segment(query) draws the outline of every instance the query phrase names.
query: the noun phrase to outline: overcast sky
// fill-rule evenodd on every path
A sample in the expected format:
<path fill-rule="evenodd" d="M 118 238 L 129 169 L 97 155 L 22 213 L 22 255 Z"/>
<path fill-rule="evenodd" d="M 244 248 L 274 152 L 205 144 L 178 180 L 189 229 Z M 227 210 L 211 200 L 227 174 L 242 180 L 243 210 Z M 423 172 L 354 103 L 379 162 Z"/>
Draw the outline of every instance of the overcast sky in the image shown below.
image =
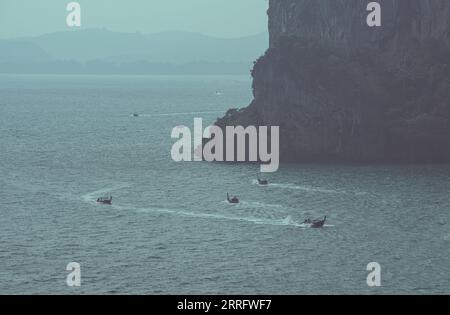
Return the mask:
<path fill-rule="evenodd" d="M 267 30 L 267 12 L 268 0 L 79 0 L 82 11 L 82 28 L 106 28 L 114 31 L 152 33 L 177 30 L 196 32 L 219 37 L 239 37 L 263 32 Z M 34 35 L 67 30 L 66 19 L 67 13 L 65 9 L 70 0 L 0 0 L 0 38 L 4 38 Z"/>

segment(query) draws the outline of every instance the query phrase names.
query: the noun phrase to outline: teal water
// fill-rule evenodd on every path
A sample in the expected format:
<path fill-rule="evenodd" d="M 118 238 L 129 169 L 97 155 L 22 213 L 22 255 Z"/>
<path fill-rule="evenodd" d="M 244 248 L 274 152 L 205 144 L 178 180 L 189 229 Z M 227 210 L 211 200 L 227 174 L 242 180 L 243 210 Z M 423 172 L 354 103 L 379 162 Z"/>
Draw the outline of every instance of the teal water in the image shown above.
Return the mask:
<path fill-rule="evenodd" d="M 251 100 L 251 79 L 246 77 L 188 77 L 0 76 L 0 294 L 80 293 L 257 294 L 310 294 L 314 293 L 413 294 L 450 293 L 450 166 L 366 166 L 282 165 L 278 172 L 267 176 L 271 183 L 268 187 L 260 187 L 254 183 L 259 166 L 199 163 L 174 163 L 170 157 L 172 127 L 182 124 L 192 126 L 194 117 L 202 117 L 205 123 L 211 123 L 229 108 L 246 106 Z M 66 284 L 66 265 L 73 261 L 81 264 L 82 287 L 70 289 Z M 368 288 L 366 265 L 374 261 L 380 263 L 382 270 L 382 288 Z M 318 230 L 307 228 L 300 223 L 307 217 L 318 217 L 329 215 L 328 227 Z M 230 207 L 225 201 L 226 191 L 240 196 L 242 204 Z M 114 206 L 100 206 L 95 203 L 96 197 L 114 195 Z M 131 117 L 133 112 L 141 113 L 141 117 Z"/>

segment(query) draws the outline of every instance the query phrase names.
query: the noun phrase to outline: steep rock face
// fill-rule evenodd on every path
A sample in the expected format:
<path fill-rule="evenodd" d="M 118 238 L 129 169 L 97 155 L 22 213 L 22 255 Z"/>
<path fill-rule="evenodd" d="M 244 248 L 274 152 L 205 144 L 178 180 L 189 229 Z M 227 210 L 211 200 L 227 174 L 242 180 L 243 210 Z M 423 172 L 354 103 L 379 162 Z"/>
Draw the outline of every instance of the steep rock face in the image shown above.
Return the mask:
<path fill-rule="evenodd" d="M 366 23 L 368 1 L 360 0 L 271 0 L 269 12 L 270 49 L 255 64 L 253 75 L 254 100 L 250 106 L 238 111 L 231 111 L 223 118 L 218 120 L 217 125 L 280 125 L 280 156 L 283 161 L 334 162 L 450 162 L 450 2 L 446 0 L 379 0 L 382 8 L 382 27 L 369 28 Z"/>
<path fill-rule="evenodd" d="M 358 45 L 379 40 L 387 40 L 400 41 L 415 40 L 422 42 L 432 39 L 442 40 L 449 44 L 450 6 L 445 0 L 378 0 L 382 8 L 382 28 L 368 28 L 366 22 L 368 0 L 271 0 L 269 14 L 269 23 L 271 43 L 273 46 L 280 37 L 292 35 L 317 41 L 332 42 L 342 42 L 348 44 Z"/>

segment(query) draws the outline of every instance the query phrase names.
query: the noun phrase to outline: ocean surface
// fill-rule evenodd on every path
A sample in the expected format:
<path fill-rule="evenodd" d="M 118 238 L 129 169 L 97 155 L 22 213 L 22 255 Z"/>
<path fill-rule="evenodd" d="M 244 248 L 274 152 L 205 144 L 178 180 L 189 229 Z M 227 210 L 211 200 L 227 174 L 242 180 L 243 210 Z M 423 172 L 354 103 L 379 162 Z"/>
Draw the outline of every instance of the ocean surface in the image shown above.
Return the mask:
<path fill-rule="evenodd" d="M 446 294 L 450 293 L 450 166 L 392 166 L 282 165 L 278 172 L 266 176 L 270 183 L 268 187 L 258 187 L 255 179 L 259 169 L 258 165 L 238 165 L 201 162 L 176 163 L 171 160 L 170 151 L 175 140 L 171 139 L 171 129 L 182 124 L 192 127 L 194 116 L 203 118 L 205 124 L 211 124 L 229 108 L 247 106 L 252 99 L 250 77 L 216 76 L 111 76 L 24 76 L 2 75 L 0 79 L 0 294 L 85 294 L 89 293 L 184 294 Z M 367 285 L 367 264 L 376 261 L 381 265 L 382 286 L 374 289 Z M 68 287 L 66 265 L 77 261 L 81 266 L 81 288 Z M 325 216 L 329 218 L 325 229 L 311 229 L 301 223 L 306 219 Z M 242 199 L 241 205 L 227 205 L 226 192 L 237 195 Z M 113 206 L 96 205 L 96 198 L 112 195 Z"/>

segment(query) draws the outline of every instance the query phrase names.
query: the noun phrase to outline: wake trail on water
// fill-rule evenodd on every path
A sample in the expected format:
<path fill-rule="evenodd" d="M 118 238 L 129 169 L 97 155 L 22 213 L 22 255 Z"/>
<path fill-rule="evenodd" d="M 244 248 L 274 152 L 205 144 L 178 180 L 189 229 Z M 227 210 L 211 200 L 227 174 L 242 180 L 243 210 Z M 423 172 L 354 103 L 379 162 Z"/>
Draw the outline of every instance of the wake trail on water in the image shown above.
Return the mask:
<path fill-rule="evenodd" d="M 283 219 L 272 219 L 252 217 L 238 216 L 227 215 L 221 214 L 203 213 L 187 211 L 178 209 L 173 209 L 156 207 L 142 208 L 127 207 L 121 206 L 115 206 L 117 209 L 122 211 L 131 210 L 135 211 L 139 213 L 148 213 L 152 214 L 157 213 L 173 215 L 177 216 L 198 218 L 203 219 L 222 220 L 233 221 L 246 222 L 255 224 L 260 225 L 283 226 L 288 226 L 300 228 L 311 228 L 311 225 L 297 222 L 290 215 Z M 333 225 L 326 225 L 323 227 L 333 227 Z"/>
<path fill-rule="evenodd" d="M 247 222 L 255 224 L 263 225 L 282 226 L 291 226 L 301 228 L 307 228 L 308 226 L 294 221 L 290 215 L 284 219 L 269 219 L 253 217 L 236 216 L 219 214 L 200 213 L 181 210 L 162 208 L 142 208 L 140 209 L 134 209 L 140 213 L 161 213 L 174 215 L 187 217 L 191 217 L 205 219 L 223 220 L 234 221 Z"/>
<path fill-rule="evenodd" d="M 206 114 L 220 114 L 224 112 L 222 111 L 199 111 L 197 112 L 186 112 L 170 113 L 150 114 L 139 114 L 139 117 L 146 117 L 150 118 L 159 117 L 181 116 L 189 115 Z"/>
<path fill-rule="evenodd" d="M 223 220 L 232 221 L 247 222 L 260 225 L 283 226 L 288 226 L 300 228 L 310 228 L 310 225 L 296 222 L 290 215 L 283 219 L 274 219 L 243 216 L 228 215 L 216 213 L 207 213 L 195 212 L 178 209 L 174 209 L 159 207 L 151 207 L 139 208 L 132 205 L 118 205 L 114 204 L 109 207 L 119 211 L 134 211 L 140 213 L 158 213 L 178 216 L 198 218 L 202 219 Z M 128 183 L 119 185 L 113 186 L 91 192 L 86 194 L 81 197 L 84 202 L 92 204 L 96 204 L 96 199 L 103 194 L 108 194 L 114 191 L 129 187 Z M 267 204 L 256 202 L 244 202 L 243 206 L 248 205 L 258 205 L 262 207 L 268 207 L 272 206 Z M 275 206 L 282 207 L 281 205 L 271 205 Z M 325 227 L 332 227 L 329 225 L 325 225 Z M 234 205 L 239 207 L 241 204 Z"/>
<path fill-rule="evenodd" d="M 199 213 L 173 209 L 161 208 L 143 208 L 139 209 L 134 209 L 140 213 L 161 213 L 174 215 L 187 217 L 191 217 L 205 219 L 223 220 L 234 221 L 247 222 L 260 225 L 283 226 L 288 226 L 300 228 L 311 228 L 310 224 L 299 223 L 294 220 L 290 215 L 283 219 L 273 219 L 250 217 L 236 216 L 217 214 Z M 333 225 L 326 225 L 323 227 L 333 227 Z"/>
<path fill-rule="evenodd" d="M 278 204 L 268 204 L 263 202 L 249 201 L 242 201 L 242 200 L 237 204 L 232 204 L 227 201 L 229 200 L 223 200 L 222 203 L 231 206 L 238 208 L 267 208 L 288 209 L 282 205 Z"/>
<path fill-rule="evenodd" d="M 270 183 L 267 185 L 260 185 L 257 180 L 252 180 L 252 184 L 264 187 L 268 187 L 284 189 L 296 190 L 300 190 L 308 192 L 318 193 L 339 194 L 345 193 L 344 191 L 340 190 L 326 189 L 318 187 L 307 186 L 303 185 L 297 185 L 290 183 Z"/>
<path fill-rule="evenodd" d="M 125 184 L 121 184 L 113 186 L 94 191 L 86 194 L 81 197 L 83 201 L 90 203 L 96 203 L 97 198 L 102 197 L 103 194 L 108 194 L 114 191 L 129 187 L 131 185 Z"/>

